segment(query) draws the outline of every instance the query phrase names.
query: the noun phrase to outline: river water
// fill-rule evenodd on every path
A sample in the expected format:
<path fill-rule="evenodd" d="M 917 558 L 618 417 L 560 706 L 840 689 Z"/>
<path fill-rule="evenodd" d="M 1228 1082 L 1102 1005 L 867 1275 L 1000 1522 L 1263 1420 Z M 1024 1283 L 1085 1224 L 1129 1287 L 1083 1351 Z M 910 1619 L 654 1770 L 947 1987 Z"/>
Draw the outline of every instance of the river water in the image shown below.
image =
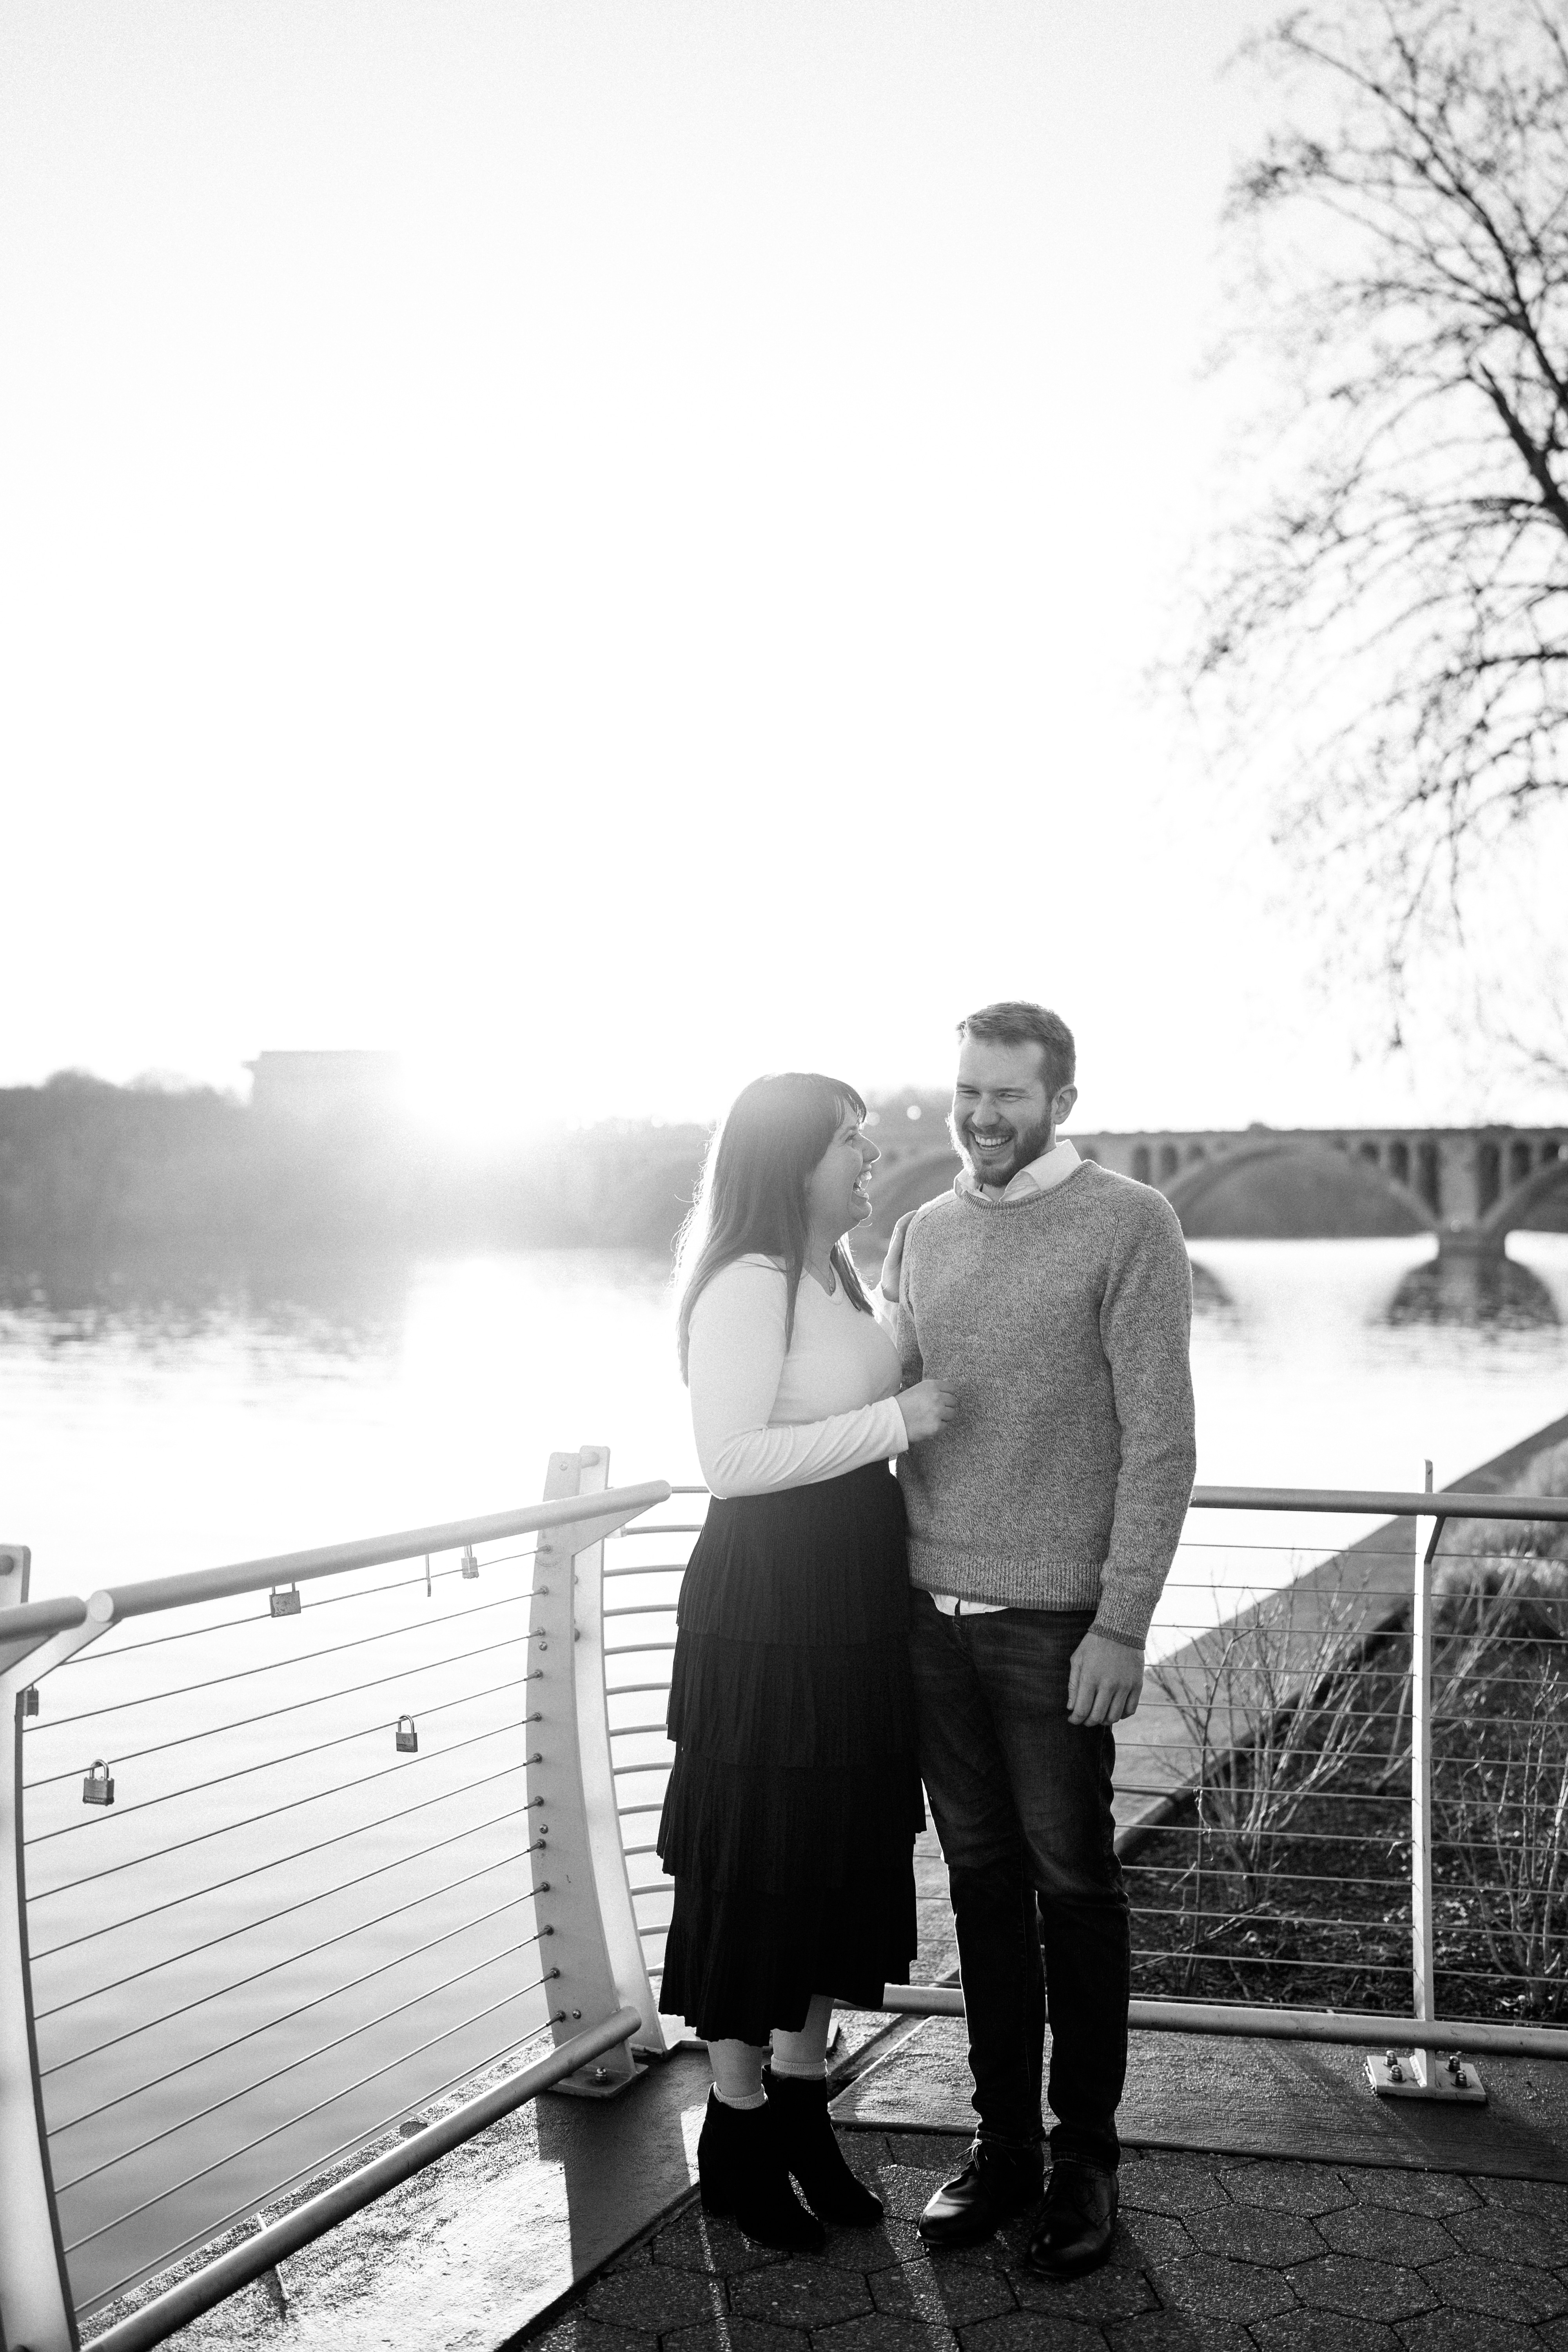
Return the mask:
<path fill-rule="evenodd" d="M 544 1917 L 522 1755 L 536 1738 L 549 1757 L 552 1670 L 529 1645 L 526 1546 L 489 1547 L 474 1581 L 450 1559 L 306 1588 L 302 1613 L 278 1619 L 256 1601 L 124 1626 L 46 1681 L 26 1738 L 27 1880 L 39 2045 L 60 2210 L 78 2301 L 91 2307 L 327 2166 L 539 2031 L 552 2000 Z M 500 1510 L 538 1496 L 551 1451 L 607 1444 L 614 1481 L 697 1478 L 661 1265 L 632 1253 L 528 1253 L 97 1287 L 86 1277 L 0 1308 L 1 1538 L 32 1547 L 35 1597 Z M 1194 1341 L 1200 1479 L 1212 1484 L 1414 1486 L 1428 1455 L 1442 1483 L 1568 1411 L 1568 1234 L 1513 1238 L 1538 1317 L 1467 1325 L 1390 1319 L 1429 1242 L 1199 1243 Z M 1159 1636 L 1167 1648 L 1242 1587 L 1288 1577 L 1307 1554 L 1362 1530 L 1207 1516 L 1171 1580 Z M 658 1721 L 658 1663 L 640 1649 L 610 1673 L 614 1722 Z M 624 1800 L 657 1805 L 661 1739 L 623 1742 Z M 112 1811 L 83 1803 L 82 1775 L 101 1756 L 117 1776 Z M 668 1640 L 668 1621 L 631 1619 L 625 1639 Z M 658 1921 L 657 1862 L 633 1864 Z M 617 1585 L 639 1609 L 671 1585 Z M 406 1708 L 418 1751 L 403 1753 L 393 1727 Z M 636 1814 L 627 1841 L 651 1839 L 653 1815 Z"/>
<path fill-rule="evenodd" d="M 32 1546 L 34 1597 L 500 1509 L 539 1496 L 550 1451 L 607 1444 L 616 1481 L 697 1477 L 660 1263 L 631 1252 L 527 1252 L 388 1266 L 299 1269 L 177 1299 L 158 1292 L 55 1305 L 43 1297 L 0 1311 L 0 1538 Z M 1204 1483 L 1411 1486 L 1429 1455 L 1440 1485 L 1568 1410 L 1568 1234 L 1515 1234 L 1510 1249 L 1557 1305 L 1559 1322 L 1460 1326 L 1388 1321 L 1389 1302 L 1432 1250 L 1426 1238 L 1332 1242 L 1203 1242 L 1194 1257 L 1225 1296 L 1199 1311 L 1194 1337 L 1200 1477 Z"/>

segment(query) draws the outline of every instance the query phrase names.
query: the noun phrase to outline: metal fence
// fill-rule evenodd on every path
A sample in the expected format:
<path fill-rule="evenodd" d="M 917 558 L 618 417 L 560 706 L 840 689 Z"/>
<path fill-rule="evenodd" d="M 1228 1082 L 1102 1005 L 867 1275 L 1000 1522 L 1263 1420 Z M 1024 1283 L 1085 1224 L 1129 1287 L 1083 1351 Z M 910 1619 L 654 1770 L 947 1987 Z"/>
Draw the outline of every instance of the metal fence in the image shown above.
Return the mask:
<path fill-rule="evenodd" d="M 1568 1565 L 1536 1560 L 1525 1525 L 1516 1549 L 1440 1549 L 1476 1521 L 1568 1524 L 1563 1498 L 1200 1487 L 1167 1585 L 1139 1715 L 1118 1732 L 1117 1836 L 1132 1904 L 1137 2021 L 1146 2027 L 1353 2041 L 1415 2052 L 1398 2069 L 1406 2088 L 1455 2095 L 1452 2071 L 1428 2067 L 1418 2037 L 1425 2020 L 1468 2048 L 1552 2050 L 1568 2038 L 1537 2027 L 1568 2014 Z M 613 1543 L 605 1670 L 617 1805 L 647 1964 L 657 1983 L 670 1895 L 652 1843 L 672 1755 L 663 1729 L 679 1580 L 706 1496 L 679 1488 L 680 1517 L 626 1527 Z M 888 1989 L 888 2008 L 959 2014 L 963 1997 L 949 1988 Z M 1323 1538 L 1389 1512 L 1402 1514 L 1346 1542 Z"/>
<path fill-rule="evenodd" d="M 0 1801 L 21 1867 L 0 1874 L 0 2326 L 6 2344 L 65 2352 L 81 2325 L 107 2312 L 115 2352 L 164 2333 L 170 2312 L 118 2310 L 142 2284 L 302 2189 L 353 2171 L 364 2150 L 504 2062 L 553 2042 L 589 2092 L 630 2077 L 626 2041 L 654 2020 L 615 1823 L 596 1855 L 590 1790 L 605 1777 L 578 1692 L 573 1556 L 668 1495 L 663 1484 L 610 1493 L 588 1448 L 540 1507 L 311 1553 L 29 1605 L 26 1555 L 13 1547 L 0 1585 L 0 1689 L 17 1730 L 0 1768 Z"/>
<path fill-rule="evenodd" d="M 1367 2067 L 1376 2088 L 1406 2095 L 1480 2096 L 1458 2049 L 1568 2053 L 1568 1562 L 1541 1550 L 1540 1537 L 1568 1520 L 1563 1498 L 1436 1495 L 1427 1490 L 1419 1496 L 1259 1496 L 1200 1489 L 1172 1581 L 1169 1633 L 1187 1636 L 1160 1660 L 1123 1759 L 1124 1857 L 1133 1900 L 1136 1974 L 1144 1990 L 1178 1998 L 1140 2002 L 1140 2022 L 1341 2038 L 1345 2011 L 1360 2012 L 1359 2039 L 1384 2042 Z M 1278 1572 L 1289 1548 L 1237 1546 L 1194 1530 L 1199 1511 L 1338 1512 L 1344 1505 L 1411 1511 L 1295 1575 Z M 1231 1601 L 1224 1613 L 1206 1606 L 1203 1561 L 1226 1560 L 1207 1577 Z M 1245 2023 L 1262 2006 L 1274 2024 Z M 1423 2045 L 1421 2027 L 1444 2021 Z"/>
<path fill-rule="evenodd" d="M 680 1580 L 701 1519 L 702 1489 L 608 1488 L 608 1454 L 594 1446 L 551 1457 L 545 1503 L 496 1517 L 29 1605 L 23 1552 L 0 1553 L 0 1696 L 16 1713 L 15 1751 L 0 1764 L 0 1834 L 17 1841 L 22 1868 L 0 1878 L 0 2326 L 5 2343 L 64 2352 L 98 2320 L 104 2352 L 134 2352 L 547 2084 L 609 2095 L 681 2028 L 655 2007 L 670 1898 L 654 1843 L 671 1753 L 663 1732 Z M 1119 1735 L 1118 1811 L 1145 1983 L 1133 2022 L 1173 2031 L 1260 2032 L 1369 2046 L 1391 2089 L 1448 2097 L 1468 2088 L 1426 2053 L 1506 2049 L 1568 2055 L 1568 2036 L 1521 2020 L 1559 2011 L 1568 1952 L 1568 1761 L 1563 1694 L 1568 1606 L 1526 1549 L 1441 1549 L 1444 1528 L 1568 1521 L 1568 1501 L 1542 1497 L 1199 1488 L 1169 1589 L 1144 1704 Z M 1446 2017 L 1458 1988 L 1481 1969 L 1515 2000 L 1514 2016 Z M 956 2012 L 954 1989 L 887 1988 L 888 2011 Z"/>
<path fill-rule="evenodd" d="M 673 1487 L 677 1517 L 628 1524 L 617 1532 L 611 1564 L 605 1566 L 606 1642 L 605 1653 L 605 1704 L 611 1736 L 616 1806 L 645 1964 L 655 1985 L 660 1977 L 672 1895 L 671 1884 L 659 1864 L 654 1842 L 674 1753 L 665 1731 L 679 1594 L 692 1541 L 700 1531 L 707 1500 L 706 1487 Z M 678 2021 L 661 2020 L 661 2039 L 666 2046 L 681 2032 Z"/>

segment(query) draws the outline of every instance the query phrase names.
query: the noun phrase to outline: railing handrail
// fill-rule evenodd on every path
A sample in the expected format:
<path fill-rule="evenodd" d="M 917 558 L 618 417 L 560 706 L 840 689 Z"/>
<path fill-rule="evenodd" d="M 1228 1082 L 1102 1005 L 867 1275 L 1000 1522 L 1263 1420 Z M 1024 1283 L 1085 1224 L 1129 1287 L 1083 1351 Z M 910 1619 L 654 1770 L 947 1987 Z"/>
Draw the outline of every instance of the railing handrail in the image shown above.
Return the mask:
<path fill-rule="evenodd" d="M 31 1635 L 42 1637 L 58 1632 L 72 1630 L 87 1622 L 89 1612 L 88 1603 L 77 1596 L 63 1596 L 19 1604 L 0 1613 L 0 1649 L 15 1638 Z"/>
<path fill-rule="evenodd" d="M 1340 1489 L 1199 1485 L 1194 1487 L 1189 1507 L 1196 1509 L 1288 1511 L 1330 1515 L 1412 1517 L 1494 1518 L 1568 1522 L 1568 1496 L 1492 1494 L 1459 1489 L 1436 1489 L 1433 1491 Z M 676 1485 L 670 1486 L 670 1496 L 711 1494 L 708 1487 Z M 643 1533 L 688 1531 L 683 1528 L 639 1530 Z"/>
<path fill-rule="evenodd" d="M 1468 2019 L 1409 2018 L 1374 2012 L 1226 2003 L 1133 1999 L 1128 2006 L 1131 2030 L 1306 2042 L 1362 2048 L 1380 2046 L 1415 2051 L 1426 2049 L 1568 2060 L 1568 2032 L 1561 2028 Z M 939 1984 L 885 1986 L 878 2011 L 890 2015 L 961 2016 L 964 2013 L 962 1988 Z M 838 2008 L 854 2009 L 861 2005 L 839 2000 Z"/>
<path fill-rule="evenodd" d="M 108 1615 L 115 1622 L 203 1601 L 242 1596 L 283 1582 L 298 1582 L 597 1518 L 610 1512 L 634 1513 L 663 1504 L 679 1492 L 704 1492 L 654 1481 L 589 1496 L 529 1505 L 514 1510 L 101 1589 L 87 1601 L 68 1595 L 23 1604 L 5 1613 L 7 1636 L 41 1635 L 79 1626 L 90 1615 Z M 1191 1509 L 1289 1512 L 1346 1517 L 1439 1517 L 1568 1523 L 1568 1497 L 1447 1490 L 1419 1491 L 1196 1486 L 1191 1496 Z"/>
<path fill-rule="evenodd" d="M 1284 1511 L 1342 1516 L 1529 1520 L 1568 1523 L 1568 1496 L 1500 1495 L 1444 1489 L 1431 1491 L 1363 1490 L 1198 1486 L 1193 1491 L 1190 1507 L 1202 1509 Z"/>
<path fill-rule="evenodd" d="M 79 1613 L 61 1622 L 75 1625 L 100 1600 L 109 1602 L 115 1622 L 174 1607 L 265 1591 L 279 1583 L 295 1583 L 574 1524 L 635 1513 L 668 1501 L 672 1490 L 666 1481 L 654 1481 L 590 1495 L 533 1504 L 503 1512 L 200 1570 L 188 1571 L 103 1589 L 88 1604 L 71 1603 Z M 7 1612 L 3 1622 L 6 1631 L 21 1622 L 26 1612 Z M 36 1604 L 58 1609 L 63 1602 Z"/>

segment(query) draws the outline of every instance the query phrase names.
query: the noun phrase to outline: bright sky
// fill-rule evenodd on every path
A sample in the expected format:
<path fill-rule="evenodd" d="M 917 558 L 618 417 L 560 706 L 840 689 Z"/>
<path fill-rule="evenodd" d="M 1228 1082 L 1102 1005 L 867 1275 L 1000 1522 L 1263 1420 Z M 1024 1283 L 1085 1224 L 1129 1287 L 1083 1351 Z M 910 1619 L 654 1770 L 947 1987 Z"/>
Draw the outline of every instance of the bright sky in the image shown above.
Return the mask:
<path fill-rule="evenodd" d="M 1263 7 L 1222 0 L 11 0 L 0 29 L 0 425 L 6 965 L 0 1082 L 76 1064 L 121 1080 L 152 1066 L 236 1085 L 261 1047 L 391 1045 L 467 1120 L 712 1111 L 760 1068 L 823 1066 L 868 1086 L 946 1080 L 955 1017 L 1000 994 L 1045 997 L 1079 1030 L 1085 1124 L 1439 1116 L 1460 1108 L 1438 1064 L 1409 1079 L 1358 1062 L 1367 1014 L 1313 993 L 1321 951 L 1268 848 L 1264 798 L 1222 799 L 1142 686 L 1216 489 L 1236 391 L 1201 369 L 1226 320 L 1217 215 L 1229 163 L 1258 131 L 1255 86 L 1219 68 Z"/>

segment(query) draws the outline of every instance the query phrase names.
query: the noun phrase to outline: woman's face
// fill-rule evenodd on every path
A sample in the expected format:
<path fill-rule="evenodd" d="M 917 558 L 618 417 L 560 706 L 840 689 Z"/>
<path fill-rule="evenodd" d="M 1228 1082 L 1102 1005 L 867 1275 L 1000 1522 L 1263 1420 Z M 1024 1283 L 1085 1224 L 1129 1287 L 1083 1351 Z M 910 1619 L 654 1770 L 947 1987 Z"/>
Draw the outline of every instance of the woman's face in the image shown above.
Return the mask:
<path fill-rule="evenodd" d="M 872 1215 L 871 1205 L 865 1188 L 866 1175 L 880 1152 L 864 1133 L 853 1111 L 844 1117 L 825 1153 L 806 1179 L 805 1194 L 808 1221 L 815 1238 L 834 1241 Z"/>

